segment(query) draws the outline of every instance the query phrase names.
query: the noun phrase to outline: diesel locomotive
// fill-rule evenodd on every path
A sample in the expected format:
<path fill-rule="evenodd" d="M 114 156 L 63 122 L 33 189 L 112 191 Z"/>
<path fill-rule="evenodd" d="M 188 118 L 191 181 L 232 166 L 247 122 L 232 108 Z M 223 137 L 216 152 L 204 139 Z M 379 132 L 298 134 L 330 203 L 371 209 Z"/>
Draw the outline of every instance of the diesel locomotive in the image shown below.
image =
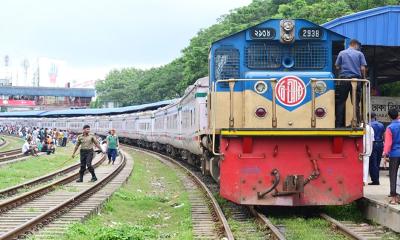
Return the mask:
<path fill-rule="evenodd" d="M 168 153 L 175 157 L 179 157 L 200 168 L 203 174 L 210 175 L 220 184 L 220 196 L 239 204 L 253 205 L 307 206 L 314 205 L 339 205 L 348 203 L 363 197 L 362 167 L 364 125 L 368 122 L 369 100 L 369 81 L 362 79 L 335 79 L 333 62 L 340 50 L 347 47 L 349 39 L 306 20 L 271 19 L 212 43 L 209 54 L 209 77 L 201 78 L 186 90 L 184 96 L 159 109 L 119 115 L 61 118 L 0 118 L 0 124 L 18 124 L 41 127 L 66 129 L 79 132 L 84 124 L 89 124 L 94 132 L 104 136 L 110 128 L 115 128 L 119 136 L 137 145 Z M 335 85 L 342 81 L 351 81 L 352 91 L 346 107 L 346 127 L 335 128 Z M 360 114 L 357 114 L 356 99 L 357 89 L 361 89 Z"/>

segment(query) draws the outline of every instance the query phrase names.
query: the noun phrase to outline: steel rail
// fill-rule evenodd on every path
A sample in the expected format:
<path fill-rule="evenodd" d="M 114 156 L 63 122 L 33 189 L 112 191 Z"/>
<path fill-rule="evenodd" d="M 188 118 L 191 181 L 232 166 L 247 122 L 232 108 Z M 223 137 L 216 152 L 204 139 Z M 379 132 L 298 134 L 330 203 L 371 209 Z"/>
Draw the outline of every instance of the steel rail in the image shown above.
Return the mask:
<path fill-rule="evenodd" d="M 21 151 L 20 149 L 15 149 L 11 150 L 0 152 L 0 162 L 6 162 L 6 161 L 14 159 L 25 156 Z"/>
<path fill-rule="evenodd" d="M 56 181 L 48 184 L 41 187 L 25 193 L 16 197 L 0 202 L 0 213 L 3 213 L 8 211 L 25 203 L 54 190 L 57 186 L 60 186 L 68 183 L 78 178 L 79 174 L 79 172 L 77 172 L 69 176 L 67 176 Z M 92 166 L 95 167 L 95 168 L 105 161 L 106 157 L 104 154 L 101 159 Z"/>
<path fill-rule="evenodd" d="M 285 236 L 280 232 L 278 228 L 274 225 L 272 223 L 265 215 L 256 210 L 254 206 L 250 206 L 249 208 L 251 212 L 256 218 L 259 221 L 263 224 L 266 225 L 269 230 L 271 230 L 271 232 L 273 235 L 273 239 L 284 240 L 286 240 Z"/>
<path fill-rule="evenodd" d="M 80 163 L 77 163 L 70 166 L 65 167 L 65 168 L 58 171 L 53 172 L 47 175 L 22 183 L 18 185 L 12 186 L 8 188 L 1 190 L 0 191 L 0 198 L 2 197 L 11 196 L 18 192 L 18 190 L 23 189 L 30 187 L 32 187 L 41 183 L 49 181 L 57 177 L 58 176 L 66 174 L 80 167 Z M 98 166 L 96 162 L 93 166 Z M 103 161 L 105 160 L 104 158 Z M 98 160 L 101 161 L 103 160 Z"/>
<path fill-rule="evenodd" d="M 0 147 L 4 146 L 7 142 L 6 141 L 3 137 L 0 137 Z"/>
<path fill-rule="evenodd" d="M 213 209 L 217 216 L 219 221 L 222 225 L 224 233 L 223 235 L 229 240 L 234 240 L 234 237 L 230 227 L 226 218 L 222 210 L 217 201 L 211 192 L 201 179 L 196 176 L 192 171 L 176 160 L 172 158 L 159 153 L 146 149 L 136 147 L 124 144 L 125 147 L 130 148 L 150 154 L 155 155 L 170 162 L 171 162 L 182 169 L 187 175 L 191 177 L 198 186 L 206 193 L 205 196 L 211 201 Z"/>
<path fill-rule="evenodd" d="M 321 213 L 320 216 L 332 224 L 341 232 L 347 236 L 353 239 L 360 240 L 367 240 L 367 238 L 360 236 L 355 232 L 350 229 L 343 224 L 331 217 L 324 213 Z"/>
<path fill-rule="evenodd" d="M 25 237 L 26 233 L 30 234 L 45 224 L 47 224 L 70 209 L 83 201 L 88 198 L 104 186 L 110 181 L 125 167 L 126 163 L 126 159 L 125 155 L 121 155 L 123 156 L 122 162 L 115 170 L 111 172 L 104 178 L 100 180 L 92 186 L 74 196 L 69 198 L 63 202 L 34 218 L 28 221 L 16 228 L 0 236 L 0 240 L 12 239 L 21 237 Z"/>

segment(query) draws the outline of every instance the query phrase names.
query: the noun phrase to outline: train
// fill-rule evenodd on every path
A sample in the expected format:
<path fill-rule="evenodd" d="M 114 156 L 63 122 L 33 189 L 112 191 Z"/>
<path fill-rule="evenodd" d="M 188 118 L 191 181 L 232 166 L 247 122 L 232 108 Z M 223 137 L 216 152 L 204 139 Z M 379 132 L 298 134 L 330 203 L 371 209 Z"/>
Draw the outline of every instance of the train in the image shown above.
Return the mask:
<path fill-rule="evenodd" d="M 335 85 L 344 80 L 335 78 L 333 61 L 339 52 L 348 46 L 350 39 L 303 19 L 270 19 L 212 43 L 209 52 L 209 76 L 199 79 L 187 89 L 182 97 L 165 106 L 154 110 L 115 115 L 69 117 L 59 118 L 0 118 L 0 124 L 17 124 L 47 128 L 54 128 L 80 132 L 84 124 L 88 124 L 96 134 L 105 135 L 112 128 L 116 129 L 118 136 L 129 143 L 166 153 L 174 157 L 178 157 L 199 168 L 204 175 L 209 175 L 219 184 L 220 194 L 225 199 L 241 205 L 297 206 L 340 205 L 351 203 L 363 196 L 362 161 L 364 155 L 363 138 L 370 108 L 369 83 L 366 79 L 350 79 L 353 93 L 357 91 L 357 85 L 363 86 L 360 117 L 356 113 L 355 97 L 350 98 L 346 106 L 346 127 L 335 127 Z"/>

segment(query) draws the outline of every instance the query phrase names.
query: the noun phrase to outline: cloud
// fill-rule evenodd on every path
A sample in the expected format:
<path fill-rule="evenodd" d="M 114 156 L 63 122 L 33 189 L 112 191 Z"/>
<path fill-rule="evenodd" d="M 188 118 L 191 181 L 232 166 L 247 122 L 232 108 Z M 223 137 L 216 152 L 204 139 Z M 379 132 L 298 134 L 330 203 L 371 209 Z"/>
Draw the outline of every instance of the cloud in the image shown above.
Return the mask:
<path fill-rule="evenodd" d="M 190 40 L 201 28 L 205 28 L 215 23 L 218 17 L 232 9 L 249 4 L 252 0 L 194 0 L 190 1 L 176 0 L 149 0 L 145 1 L 125 0 L 56 0 L 14 0 L 12 1 L 0 1 L 2 12 L 0 16 L 0 29 L 2 33 L 2 48 L 0 55 L 7 54 L 17 62 L 24 58 L 32 59 L 42 56 L 66 61 L 73 71 L 72 76 L 77 79 L 85 76 L 93 78 L 104 76 L 103 72 L 113 67 L 133 66 L 144 68 L 166 64 L 181 55 L 180 50 L 187 46 Z"/>

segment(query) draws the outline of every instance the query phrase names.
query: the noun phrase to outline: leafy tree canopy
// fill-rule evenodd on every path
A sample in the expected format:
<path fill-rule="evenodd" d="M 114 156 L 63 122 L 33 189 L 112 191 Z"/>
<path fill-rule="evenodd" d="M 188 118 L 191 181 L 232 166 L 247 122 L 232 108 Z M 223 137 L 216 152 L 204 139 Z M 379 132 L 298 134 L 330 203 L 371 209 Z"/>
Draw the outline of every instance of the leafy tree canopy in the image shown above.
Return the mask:
<path fill-rule="evenodd" d="M 232 10 L 227 14 L 220 17 L 215 24 L 198 32 L 196 36 L 191 39 L 189 45 L 182 50 L 182 56 L 163 66 L 146 70 L 142 70 L 134 68 L 127 68 L 119 70 L 112 70 L 103 81 L 99 81 L 96 85 L 96 89 L 98 96 L 98 100 L 92 105 L 95 107 L 101 106 L 103 102 L 113 101 L 117 103 L 121 106 L 133 105 L 169 99 L 181 96 L 187 86 L 194 83 L 199 78 L 208 75 L 208 51 L 211 43 L 219 39 L 257 24 L 269 18 L 303 18 L 319 24 L 324 23 L 341 16 L 364 10 L 381 6 L 399 4 L 399 0 L 338 0 L 334 1 L 330 0 L 254 0 L 249 5 Z"/>

